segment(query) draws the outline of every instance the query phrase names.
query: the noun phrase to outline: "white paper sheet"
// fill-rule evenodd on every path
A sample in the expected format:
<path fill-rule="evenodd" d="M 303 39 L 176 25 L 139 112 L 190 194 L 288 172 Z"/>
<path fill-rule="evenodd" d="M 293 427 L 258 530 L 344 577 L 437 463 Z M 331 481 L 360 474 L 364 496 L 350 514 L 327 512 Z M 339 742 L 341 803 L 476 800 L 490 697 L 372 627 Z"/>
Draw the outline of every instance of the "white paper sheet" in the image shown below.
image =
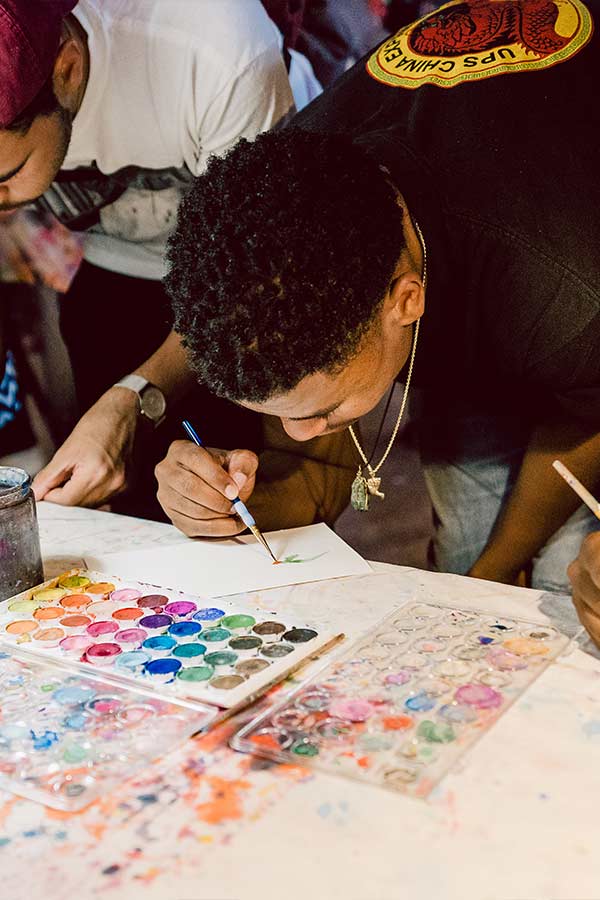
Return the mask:
<path fill-rule="evenodd" d="M 126 578 L 131 578 L 204 596 L 213 597 L 353 575 L 370 573 L 371 569 L 367 562 L 322 522 L 316 525 L 268 533 L 264 536 L 282 565 L 274 565 L 263 547 L 251 536 L 221 541 L 189 540 L 184 544 L 127 553 L 102 553 L 86 557 L 86 566 Z"/>

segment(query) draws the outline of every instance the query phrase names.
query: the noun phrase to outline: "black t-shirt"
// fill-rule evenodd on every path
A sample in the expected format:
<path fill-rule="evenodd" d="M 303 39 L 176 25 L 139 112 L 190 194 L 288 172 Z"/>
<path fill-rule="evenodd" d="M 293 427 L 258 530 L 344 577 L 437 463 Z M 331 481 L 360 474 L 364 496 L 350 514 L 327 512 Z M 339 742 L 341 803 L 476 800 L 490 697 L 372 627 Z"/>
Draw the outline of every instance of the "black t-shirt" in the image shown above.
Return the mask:
<path fill-rule="evenodd" d="M 427 247 L 428 281 L 425 310 L 415 368 L 415 381 L 443 402 L 461 395 L 479 407 L 512 409 L 534 421 L 554 415 L 600 423 L 600 39 L 591 19 L 600 20 L 597 0 L 470 0 L 455 0 L 384 42 L 294 119 L 294 126 L 311 130 L 347 133 L 386 167 L 423 231 Z"/>

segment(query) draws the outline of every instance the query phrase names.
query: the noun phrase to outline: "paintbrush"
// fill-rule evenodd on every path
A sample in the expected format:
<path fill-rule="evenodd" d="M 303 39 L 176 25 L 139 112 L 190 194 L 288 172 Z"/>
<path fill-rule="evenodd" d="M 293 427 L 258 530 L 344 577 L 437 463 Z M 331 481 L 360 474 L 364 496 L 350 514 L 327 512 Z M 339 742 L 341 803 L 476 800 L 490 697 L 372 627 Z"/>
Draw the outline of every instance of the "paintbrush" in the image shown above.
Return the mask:
<path fill-rule="evenodd" d="M 257 540 L 260 542 L 270 555 L 274 563 L 279 563 L 257 525 L 254 518 L 238 495 L 232 502 L 232 506 L 238 516 L 249 529 Z M 188 420 L 183 420 L 183 427 L 190 438 L 199 448 L 204 446 L 196 431 Z"/>
<path fill-rule="evenodd" d="M 600 519 L 600 503 L 581 483 L 560 460 L 555 460 L 552 464 L 554 468 L 561 476 L 592 512 L 596 517 Z"/>

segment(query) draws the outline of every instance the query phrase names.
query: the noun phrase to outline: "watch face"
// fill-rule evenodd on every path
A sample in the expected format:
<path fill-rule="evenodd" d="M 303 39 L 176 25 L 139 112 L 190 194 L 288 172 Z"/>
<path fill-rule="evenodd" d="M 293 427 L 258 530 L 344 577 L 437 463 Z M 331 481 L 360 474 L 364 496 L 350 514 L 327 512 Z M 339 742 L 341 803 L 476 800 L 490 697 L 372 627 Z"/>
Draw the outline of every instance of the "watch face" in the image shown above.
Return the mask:
<path fill-rule="evenodd" d="M 161 420 L 165 413 L 166 407 L 166 401 L 162 392 L 155 386 L 149 385 L 143 391 L 141 397 L 141 409 L 142 413 L 154 422 Z"/>

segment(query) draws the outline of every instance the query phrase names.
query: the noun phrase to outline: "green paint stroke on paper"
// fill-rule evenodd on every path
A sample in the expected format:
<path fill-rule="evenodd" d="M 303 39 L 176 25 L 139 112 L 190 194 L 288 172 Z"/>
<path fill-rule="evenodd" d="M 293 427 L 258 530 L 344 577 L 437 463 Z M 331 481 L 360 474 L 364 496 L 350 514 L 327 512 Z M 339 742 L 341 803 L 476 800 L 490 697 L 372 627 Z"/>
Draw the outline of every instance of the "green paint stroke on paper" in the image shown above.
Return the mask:
<path fill-rule="evenodd" d="M 302 558 L 296 554 L 292 554 L 278 561 L 281 563 L 295 564 L 311 562 L 324 556 L 326 552 L 307 558 Z"/>

